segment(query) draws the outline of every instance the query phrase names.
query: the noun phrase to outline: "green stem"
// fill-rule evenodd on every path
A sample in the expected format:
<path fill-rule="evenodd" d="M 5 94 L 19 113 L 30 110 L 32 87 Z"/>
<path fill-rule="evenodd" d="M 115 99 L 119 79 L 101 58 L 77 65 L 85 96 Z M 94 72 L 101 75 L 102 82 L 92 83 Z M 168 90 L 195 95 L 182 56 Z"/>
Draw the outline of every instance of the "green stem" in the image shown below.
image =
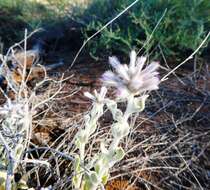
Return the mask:
<path fill-rule="evenodd" d="M 119 138 L 114 138 L 110 146 L 110 151 L 115 151 L 117 148 L 119 144 L 121 139 Z"/>
<path fill-rule="evenodd" d="M 127 99 L 127 105 L 126 110 L 123 117 L 125 117 L 123 118 L 127 121 L 130 116 L 132 113 L 130 112 L 130 108 L 134 106 L 132 105 L 134 100 L 134 96 L 132 95 L 130 95 Z"/>

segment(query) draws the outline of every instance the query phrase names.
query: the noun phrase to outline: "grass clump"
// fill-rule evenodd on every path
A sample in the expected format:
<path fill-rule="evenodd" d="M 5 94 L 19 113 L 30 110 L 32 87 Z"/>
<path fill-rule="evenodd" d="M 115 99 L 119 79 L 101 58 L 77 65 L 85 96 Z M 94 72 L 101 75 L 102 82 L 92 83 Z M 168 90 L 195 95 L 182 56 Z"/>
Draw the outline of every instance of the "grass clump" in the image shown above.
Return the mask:
<path fill-rule="evenodd" d="M 183 1 L 176 0 L 172 1 L 168 0 L 148 0 L 146 1 L 140 1 L 117 20 L 117 22 L 113 23 L 108 27 L 102 31 L 100 35 L 89 43 L 89 50 L 93 56 L 94 55 L 102 50 L 107 52 L 126 53 L 134 47 L 141 48 L 145 42 L 149 40 L 149 42 L 144 46 L 143 50 L 150 52 L 155 49 L 158 52 L 162 51 L 166 57 L 174 56 L 177 60 L 186 55 L 186 53 L 194 51 L 208 31 L 210 26 L 210 5 L 208 0 L 196 1 L 187 0 Z M 89 7 L 85 10 L 83 17 L 83 22 L 87 24 L 84 30 L 84 34 L 87 38 L 94 32 L 98 30 L 106 23 L 112 19 L 134 1 L 130 0 L 119 0 L 115 1 L 105 0 L 93 0 Z M 166 13 L 154 32 L 153 31 L 166 10 Z"/>

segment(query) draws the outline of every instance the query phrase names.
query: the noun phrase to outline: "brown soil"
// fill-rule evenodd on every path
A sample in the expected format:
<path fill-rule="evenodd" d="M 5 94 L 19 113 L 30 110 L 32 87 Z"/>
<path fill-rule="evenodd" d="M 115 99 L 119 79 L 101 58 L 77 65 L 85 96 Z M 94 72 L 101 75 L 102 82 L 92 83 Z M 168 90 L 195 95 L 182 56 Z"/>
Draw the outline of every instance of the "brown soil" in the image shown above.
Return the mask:
<path fill-rule="evenodd" d="M 126 149 L 127 152 L 141 142 L 143 143 L 129 152 L 125 159 L 114 168 L 111 172 L 111 176 L 118 179 L 111 180 L 106 189 L 120 189 L 121 185 L 129 186 L 131 180 L 135 184 L 128 189 L 175 189 L 198 189 L 199 185 L 206 189 L 210 189 L 210 145 L 209 141 L 210 137 L 210 101 L 209 94 L 210 90 L 209 77 L 209 70 L 206 70 L 207 62 L 198 73 L 196 77 L 192 75 L 192 71 L 186 70 L 180 70 L 177 74 L 179 77 L 171 75 L 168 80 L 162 83 L 159 90 L 150 94 L 150 99 L 144 112 L 137 118 L 135 123 L 136 129 L 131 137 L 131 141 Z M 53 104 L 49 112 L 44 117 L 44 121 L 34 128 L 32 141 L 39 146 L 47 145 L 51 146 L 56 140 L 61 141 L 60 137 L 64 134 L 66 134 L 74 123 L 80 121 L 82 114 L 86 112 L 90 107 L 92 103 L 82 95 L 86 91 L 90 92 L 101 87 L 100 76 L 105 70 L 110 69 L 107 55 L 105 60 L 95 61 L 85 54 L 81 55 L 73 67 L 70 69 L 71 62 L 76 52 L 68 52 L 68 47 L 63 47 L 63 50 L 48 52 L 49 59 L 46 58 L 46 64 L 52 63 L 59 58 L 64 59 L 65 66 L 47 74 L 55 79 L 59 79 L 63 73 L 67 77 L 72 76 L 64 82 L 63 93 Z M 52 180 L 47 180 L 47 176 L 41 183 L 46 186 L 53 183 L 57 185 L 57 189 L 62 189 L 62 185 L 59 186 L 58 176 L 53 172 L 49 172 Z M 65 172 L 67 167 L 65 160 L 60 165 L 60 171 Z M 110 117 L 106 116 L 102 121 L 107 127 L 110 123 Z M 70 143 L 74 130 L 65 143 Z M 177 171 L 172 169 L 177 167 L 181 169 Z M 69 184 L 69 179 L 63 181 Z M 114 93 L 110 90 L 110 97 Z M 184 157 L 184 162 L 181 158 L 180 154 Z M 179 154 L 178 158 L 172 156 Z M 68 97 L 73 91 L 73 95 Z M 139 160 L 138 164 L 134 161 Z M 62 96 L 68 96 L 63 99 Z M 60 174 L 61 177 L 66 175 Z M 148 142 L 143 142 L 148 139 Z M 40 154 L 44 151 L 40 151 Z M 167 167 L 166 169 L 161 169 Z"/>

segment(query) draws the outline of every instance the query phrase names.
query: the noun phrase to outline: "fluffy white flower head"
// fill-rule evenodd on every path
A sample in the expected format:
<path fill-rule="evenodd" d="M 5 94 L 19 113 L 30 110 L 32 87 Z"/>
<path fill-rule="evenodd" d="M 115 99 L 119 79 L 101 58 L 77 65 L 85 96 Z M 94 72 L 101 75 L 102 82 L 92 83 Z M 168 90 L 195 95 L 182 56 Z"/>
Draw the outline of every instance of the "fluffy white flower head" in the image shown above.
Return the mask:
<path fill-rule="evenodd" d="M 159 63 L 157 62 L 152 62 L 147 66 L 143 69 L 144 65 L 146 61 L 146 57 L 137 57 L 136 53 L 135 51 L 131 51 L 130 56 L 130 61 L 129 65 L 123 64 L 121 64 L 119 60 L 115 57 L 109 57 L 109 62 L 111 65 L 115 70 L 114 72 L 110 71 L 106 71 L 102 76 L 102 79 L 101 79 L 104 84 L 108 86 L 112 86 L 117 88 L 117 93 L 118 97 L 123 98 L 129 97 L 129 95 L 142 95 L 144 92 L 158 89 L 159 81 L 157 69 L 159 68 Z"/>

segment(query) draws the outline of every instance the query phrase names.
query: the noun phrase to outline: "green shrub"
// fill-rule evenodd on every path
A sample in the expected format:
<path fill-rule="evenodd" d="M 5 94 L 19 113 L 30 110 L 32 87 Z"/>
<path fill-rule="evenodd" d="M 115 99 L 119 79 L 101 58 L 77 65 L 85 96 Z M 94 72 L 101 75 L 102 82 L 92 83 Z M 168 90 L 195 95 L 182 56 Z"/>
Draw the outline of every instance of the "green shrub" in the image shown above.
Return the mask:
<path fill-rule="evenodd" d="M 0 38 L 2 42 L 8 45 L 8 47 L 16 41 L 23 39 L 24 35 L 24 31 L 26 27 L 29 31 L 33 31 L 44 26 L 52 25 L 61 20 L 65 14 L 64 6 L 67 6 L 67 0 L 46 0 L 46 4 L 37 2 L 39 1 L 29 0 L 0 0 Z"/>
<path fill-rule="evenodd" d="M 88 43 L 91 54 L 95 55 L 95 54 L 103 51 L 108 53 L 127 52 L 134 48 L 141 48 L 145 41 L 149 39 L 152 32 L 166 9 L 166 13 L 154 33 L 150 42 L 143 48 L 147 52 L 151 51 L 155 48 L 160 47 L 165 55 L 168 57 L 176 57 L 177 60 L 182 57 L 196 49 L 210 29 L 210 5 L 209 0 L 140 0 L 137 4 L 103 31 L 102 33 Z M 85 37 L 90 36 L 93 32 L 98 30 L 106 23 L 112 19 L 126 7 L 134 1 L 132 0 L 93 0 L 88 9 L 84 12 L 82 21 L 87 24 L 84 30 Z"/>

